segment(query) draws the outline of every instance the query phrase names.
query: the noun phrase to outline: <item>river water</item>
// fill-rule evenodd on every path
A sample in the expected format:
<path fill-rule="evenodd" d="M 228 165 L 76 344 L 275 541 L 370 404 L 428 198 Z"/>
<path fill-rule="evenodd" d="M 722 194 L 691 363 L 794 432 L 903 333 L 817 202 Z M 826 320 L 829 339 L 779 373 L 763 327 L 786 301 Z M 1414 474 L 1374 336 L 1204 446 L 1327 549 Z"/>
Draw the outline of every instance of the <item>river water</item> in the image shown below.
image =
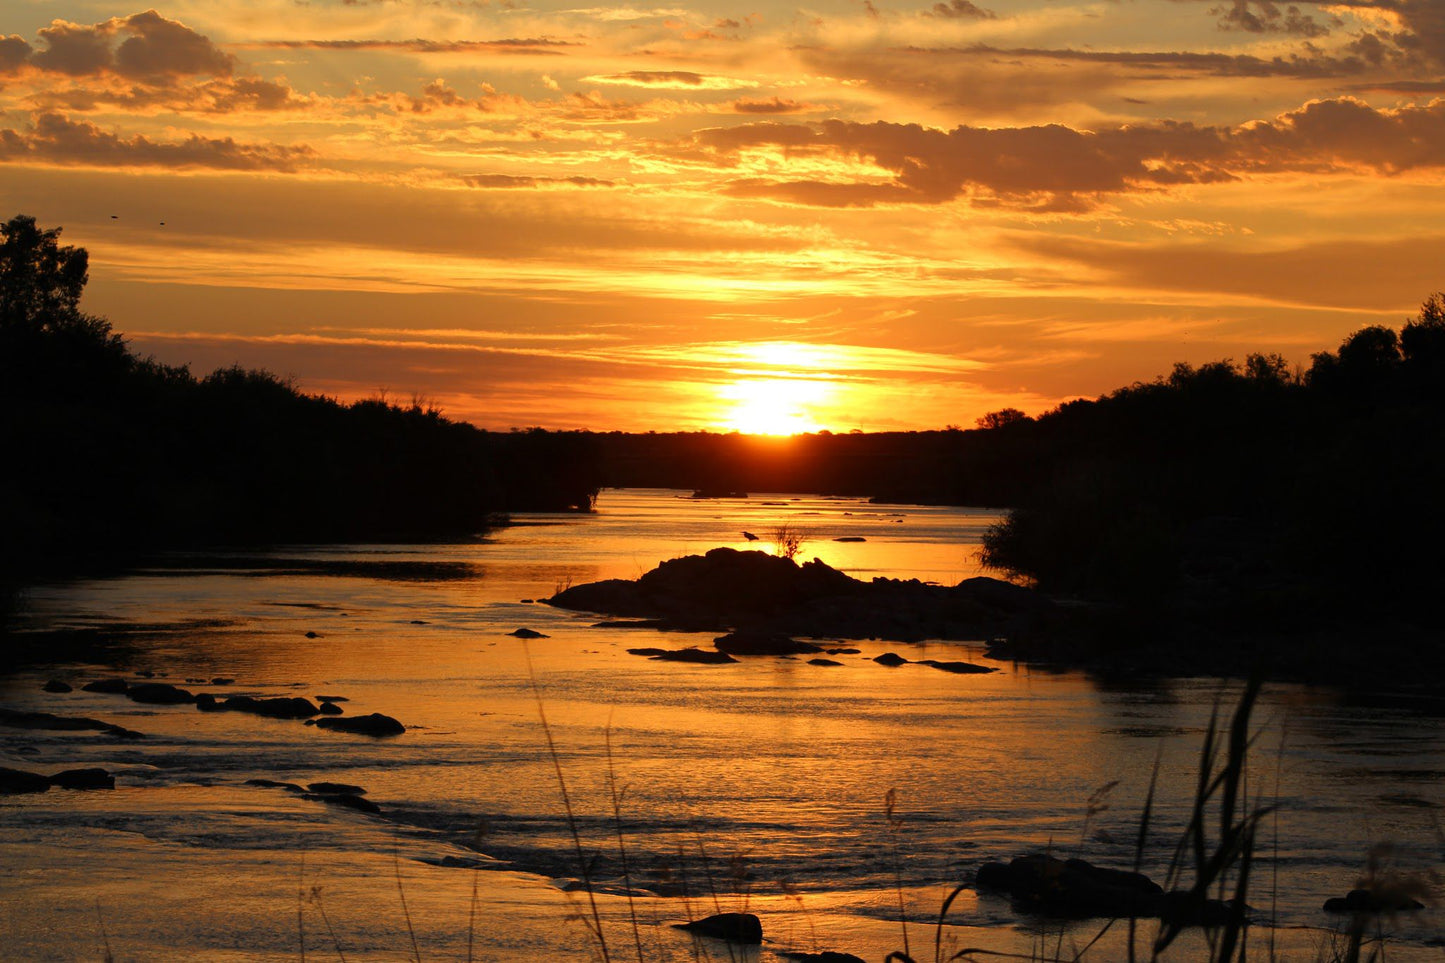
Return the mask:
<path fill-rule="evenodd" d="M 802 552 L 859 577 L 907 577 L 948 584 L 979 573 L 978 542 L 996 513 L 786 495 L 699 501 L 671 491 L 604 491 L 592 516 L 528 516 L 476 543 L 415 546 L 305 546 L 260 553 L 176 555 L 128 575 L 37 587 L 30 593 L 21 630 L 99 629 L 97 646 L 0 678 L 0 706 L 103 719 L 146 734 L 133 742 L 94 733 L 0 728 L 0 765 L 40 772 L 99 765 L 116 774 L 116 790 L 0 797 L 0 955 L 7 959 L 187 959 L 596 959 L 589 898 L 574 885 L 584 863 L 598 881 L 597 912 L 614 959 L 729 959 L 724 944 L 695 942 L 667 924 L 744 907 L 762 917 L 768 942 L 742 959 L 777 960 L 779 951 L 833 949 L 876 960 L 904 946 L 930 959 L 941 900 L 983 862 L 1041 850 L 1128 868 L 1152 771 L 1160 773 L 1143 870 L 1161 881 L 1188 810 L 1201 742 L 1214 707 L 1232 708 L 1241 686 L 1209 679 L 1113 681 L 988 661 L 976 645 L 837 642 L 839 668 L 769 657 L 712 667 L 647 661 L 627 647 L 709 645 L 711 636 L 591 627 L 596 618 L 535 602 L 572 583 L 639 575 L 663 560 L 720 546 L 770 550 L 779 525 L 804 533 Z M 1294 685 L 1267 685 L 1254 715 L 1251 802 L 1279 807 L 1262 825 L 1251 943 L 1260 958 L 1328 959 L 1335 926 L 1320 904 L 1351 889 L 1368 865 L 1395 876 L 1445 870 L 1445 721 L 1432 679 L 1416 690 L 1347 693 Z M 216 695 L 342 695 L 347 714 L 388 713 L 409 729 L 384 741 L 238 713 L 198 713 L 193 706 L 149 706 L 79 689 L 89 679 L 138 673 Z M 1004 898 L 967 889 L 952 903 L 942 947 L 1069 957 L 1099 932 L 1099 920 L 1062 925 L 1017 914 Z M 1434 908 L 1382 922 L 1391 959 L 1444 959 L 1445 914 Z M 357 813 L 246 780 L 359 784 L 383 814 Z M 994 674 L 957 676 L 916 664 L 889 669 L 871 660 L 882 653 L 997 665 Z M 1093 947 L 1085 959 L 1122 959 L 1121 926 Z M 559 771 L 582 846 L 579 858 L 560 791 Z M 1202 953 L 1197 933 L 1172 955 L 1187 960 Z M 75 685 L 73 693 L 42 692 L 52 677 Z M 508 634 L 525 626 L 548 637 L 524 642 Z"/>

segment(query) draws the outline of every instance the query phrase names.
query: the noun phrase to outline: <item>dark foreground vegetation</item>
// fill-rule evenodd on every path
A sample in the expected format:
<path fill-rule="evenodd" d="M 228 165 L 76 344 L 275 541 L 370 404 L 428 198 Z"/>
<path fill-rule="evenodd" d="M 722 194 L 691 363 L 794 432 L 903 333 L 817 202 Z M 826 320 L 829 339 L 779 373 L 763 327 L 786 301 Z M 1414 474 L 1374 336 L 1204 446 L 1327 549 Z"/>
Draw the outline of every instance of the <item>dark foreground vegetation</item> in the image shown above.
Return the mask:
<path fill-rule="evenodd" d="M 586 436 L 536 432 L 490 433 L 446 418 L 425 404 L 396 405 L 379 398 L 347 404 L 298 391 L 289 381 L 264 371 L 224 368 L 203 377 L 134 354 L 106 320 L 82 312 L 79 301 L 87 278 L 87 251 L 59 243 L 59 230 L 40 230 L 33 218 L 17 216 L 0 229 L 0 447 L 10 468 L 0 478 L 0 525 L 5 533 L 0 582 L 114 559 L 124 561 L 152 549 L 228 544 L 449 538 L 482 532 L 506 511 L 588 509 L 599 484 Z"/>

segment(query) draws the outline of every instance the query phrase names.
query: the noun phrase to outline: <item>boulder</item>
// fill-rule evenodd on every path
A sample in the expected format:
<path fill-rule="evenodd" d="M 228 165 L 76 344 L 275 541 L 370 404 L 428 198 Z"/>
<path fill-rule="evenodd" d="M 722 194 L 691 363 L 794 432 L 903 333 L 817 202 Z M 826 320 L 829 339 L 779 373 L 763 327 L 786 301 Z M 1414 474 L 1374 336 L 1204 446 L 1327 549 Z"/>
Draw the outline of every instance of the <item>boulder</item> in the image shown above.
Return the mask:
<path fill-rule="evenodd" d="M 760 919 L 752 913 L 722 913 L 684 924 L 675 924 L 675 928 L 685 930 L 698 935 L 745 944 L 760 945 L 762 941 L 762 931 Z"/>
<path fill-rule="evenodd" d="M 315 720 L 315 724 L 318 728 L 379 737 L 393 736 L 403 734 L 406 729 L 397 719 L 378 713 L 371 713 L 367 715 L 351 717 L 325 717 Z"/>
<path fill-rule="evenodd" d="M 713 640 L 715 648 L 730 655 L 757 656 L 774 656 L 818 653 L 822 651 L 821 647 L 812 643 L 792 639 L 786 635 L 777 633 L 750 631 L 737 631 Z"/>
<path fill-rule="evenodd" d="M 887 652 L 873 659 L 874 662 L 887 667 L 895 667 L 907 664 L 909 660 L 892 652 Z"/>
<path fill-rule="evenodd" d="M 338 695 L 317 695 L 316 699 L 321 702 L 348 702 L 349 698 Z"/>
<path fill-rule="evenodd" d="M 550 638 L 550 636 L 529 628 L 524 627 L 520 627 L 507 635 L 522 639 L 539 639 Z"/>
<path fill-rule="evenodd" d="M 115 780 L 106 770 L 99 768 L 83 768 L 61 771 L 49 777 L 50 784 L 55 787 L 76 790 L 114 789 Z"/>
<path fill-rule="evenodd" d="M 35 793 L 42 793 L 49 790 L 51 783 L 47 777 L 38 774 L 6 767 L 0 767 L 0 795 Z"/>
<path fill-rule="evenodd" d="M 226 677 L 213 677 L 210 682 L 211 685 L 222 686 L 226 686 L 233 685 L 235 682 L 234 678 Z"/>
<path fill-rule="evenodd" d="M 324 715 L 341 715 L 344 711 L 342 707 L 332 702 L 323 702 L 319 707 L 319 712 Z"/>
<path fill-rule="evenodd" d="M 842 667 L 843 663 L 830 659 L 824 658 L 815 658 L 808 661 L 808 664 L 823 667 Z"/>
<path fill-rule="evenodd" d="M 68 693 L 73 691 L 73 687 L 65 682 L 55 679 L 51 679 L 46 682 L 43 687 L 43 691 L 50 693 Z"/>
<path fill-rule="evenodd" d="M 126 694 L 130 684 L 124 679 L 118 678 L 107 678 L 109 679 L 96 680 L 82 686 L 82 691 L 109 694 Z"/>
<path fill-rule="evenodd" d="M 140 703 L 169 705 L 194 703 L 197 697 L 189 691 L 166 683 L 148 682 L 130 685 L 124 693 L 131 699 Z"/>
<path fill-rule="evenodd" d="M 198 710 L 204 712 L 215 712 L 224 711 L 224 706 L 210 693 L 201 693 L 197 695 L 196 704 Z"/>

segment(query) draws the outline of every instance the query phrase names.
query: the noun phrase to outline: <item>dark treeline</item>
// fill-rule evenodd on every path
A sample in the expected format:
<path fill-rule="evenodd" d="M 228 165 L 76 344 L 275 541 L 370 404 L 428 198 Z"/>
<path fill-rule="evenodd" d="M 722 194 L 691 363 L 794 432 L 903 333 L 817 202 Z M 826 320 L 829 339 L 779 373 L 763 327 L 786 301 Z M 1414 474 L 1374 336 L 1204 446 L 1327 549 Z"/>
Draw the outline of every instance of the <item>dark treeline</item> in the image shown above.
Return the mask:
<path fill-rule="evenodd" d="M 446 418 L 426 404 L 395 405 L 379 399 L 348 404 L 298 391 L 286 380 L 265 372 L 226 367 L 204 377 L 133 354 L 105 320 L 83 313 L 79 301 L 87 276 L 87 255 L 22 215 L 0 226 L 0 440 L 8 467 L 0 479 L 0 523 L 7 537 L 1 568 L 19 577 L 109 556 L 131 557 L 148 549 L 223 544 L 458 537 L 485 530 L 500 512 L 589 508 L 599 483 L 587 436 L 538 432 L 490 433 Z"/>
<path fill-rule="evenodd" d="M 1203 621 L 1277 630 L 1367 619 L 1376 626 L 1437 624 L 1436 601 L 1444 570 L 1445 509 L 1445 297 L 1434 295 L 1401 331 L 1371 325 L 1349 336 L 1337 351 L 1315 354 L 1308 369 L 1292 372 L 1278 356 L 1250 355 L 1243 364 L 1220 361 L 1197 368 L 1181 364 L 1167 377 L 1121 389 L 1095 401 L 1074 401 L 1035 420 L 1016 419 L 986 433 L 1031 467 L 1011 502 L 1010 519 L 987 539 L 986 560 L 1009 572 L 1030 577 L 1047 590 L 1122 600 L 1139 607 L 1184 610 Z"/>

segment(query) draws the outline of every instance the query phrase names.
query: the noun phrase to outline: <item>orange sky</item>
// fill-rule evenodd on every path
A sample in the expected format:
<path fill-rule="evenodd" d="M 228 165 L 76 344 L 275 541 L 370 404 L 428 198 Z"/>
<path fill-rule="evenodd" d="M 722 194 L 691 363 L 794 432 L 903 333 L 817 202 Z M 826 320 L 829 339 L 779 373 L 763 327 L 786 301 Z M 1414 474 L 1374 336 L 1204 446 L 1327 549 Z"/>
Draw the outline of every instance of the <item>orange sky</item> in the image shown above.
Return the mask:
<path fill-rule="evenodd" d="M 589 6 L 519 0 L 186 0 L 152 11 L 100 3 L 29 2 L 8 6 L 0 42 L 0 197 L 4 217 L 27 212 L 92 252 L 88 309 L 107 316 L 140 350 L 203 372 L 233 362 L 265 367 L 337 397 L 428 395 L 450 414 L 490 427 L 759 430 L 938 428 L 1008 405 L 1032 412 L 1167 371 L 1170 365 L 1274 350 L 1299 363 L 1364 323 L 1398 324 L 1445 281 L 1445 0 L 1282 5 L 1260 0 L 863 2 Z"/>

